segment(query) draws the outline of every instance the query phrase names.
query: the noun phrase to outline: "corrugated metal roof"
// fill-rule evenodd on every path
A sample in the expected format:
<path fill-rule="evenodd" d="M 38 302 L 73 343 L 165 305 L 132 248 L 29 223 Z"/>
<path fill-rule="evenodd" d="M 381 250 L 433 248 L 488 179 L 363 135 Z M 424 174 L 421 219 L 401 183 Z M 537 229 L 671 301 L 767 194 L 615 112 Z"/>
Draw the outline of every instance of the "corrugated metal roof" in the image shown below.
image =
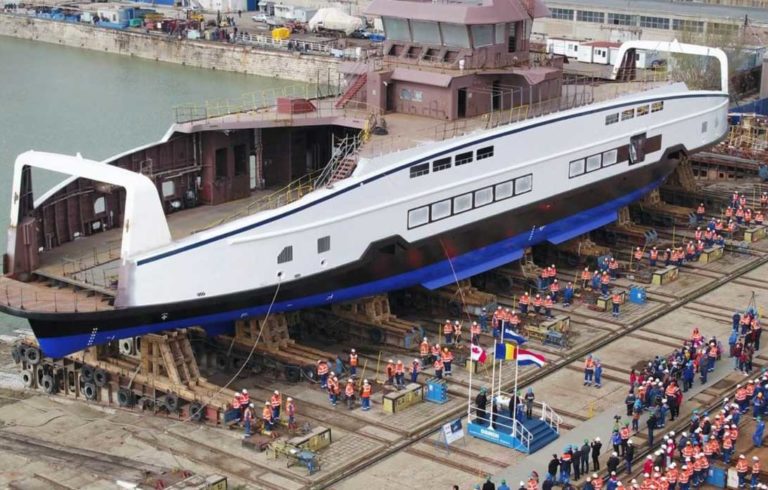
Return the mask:
<path fill-rule="evenodd" d="M 565 8 L 577 10 L 601 10 L 610 12 L 625 13 L 634 15 L 683 17 L 696 18 L 700 20 L 727 21 L 743 23 L 746 15 L 751 23 L 757 22 L 768 25 L 768 9 L 749 7 L 731 6 L 693 2 L 676 2 L 653 0 L 629 0 L 625 2 L 618 2 L 614 0 L 548 0 L 547 5 L 551 8 Z"/>
<path fill-rule="evenodd" d="M 550 12 L 546 6 L 541 0 L 486 0 L 481 3 L 457 2 L 443 3 L 427 1 L 392 0 L 373 0 L 366 10 L 366 14 L 408 19 L 470 25 L 520 21 L 530 19 L 526 4 L 530 1 L 534 18 L 550 16 Z"/>

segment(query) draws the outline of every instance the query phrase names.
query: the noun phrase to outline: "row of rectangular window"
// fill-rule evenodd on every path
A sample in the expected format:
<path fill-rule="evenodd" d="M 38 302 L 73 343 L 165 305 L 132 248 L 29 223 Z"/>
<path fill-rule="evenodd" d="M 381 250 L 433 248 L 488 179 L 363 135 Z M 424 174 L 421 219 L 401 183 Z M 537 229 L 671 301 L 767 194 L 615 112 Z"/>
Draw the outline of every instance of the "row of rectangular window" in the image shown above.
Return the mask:
<path fill-rule="evenodd" d="M 432 204 L 409 210 L 408 215 L 408 228 L 411 229 L 444 219 L 456 215 L 516 196 L 527 193 L 532 191 L 532 173 L 491 186 L 486 187 L 451 198 L 442 200 Z"/>
<path fill-rule="evenodd" d="M 478 149 L 474 154 L 472 151 L 456 154 L 455 157 L 446 157 L 435 160 L 431 163 L 426 163 L 415 165 L 410 168 L 410 177 L 413 178 L 429 174 L 431 167 L 432 172 L 437 172 L 451 168 L 452 163 L 458 166 L 470 163 L 474 160 L 482 160 L 494 156 L 494 147 L 490 146 Z"/>
<path fill-rule="evenodd" d="M 636 116 L 641 117 L 649 113 L 649 105 L 644 105 L 636 108 L 627 109 L 621 112 L 621 121 L 631 119 Z M 610 125 L 619 122 L 619 113 L 605 115 L 605 125 Z M 658 101 L 650 104 L 650 112 L 658 112 L 664 109 L 664 101 Z"/>
<path fill-rule="evenodd" d="M 569 167 L 569 178 L 573 178 L 588 173 L 607 167 L 614 165 L 618 162 L 618 149 L 614 149 L 601 153 L 576 160 L 570 162 Z"/>
<path fill-rule="evenodd" d="M 289 245 L 284 247 L 278 255 L 277 258 L 277 263 L 280 264 L 290 262 L 293 260 L 293 246 Z M 331 240 L 330 236 L 325 236 L 317 239 L 317 253 L 320 254 L 330 251 L 331 244 Z"/>
<path fill-rule="evenodd" d="M 704 32 L 704 22 L 684 19 L 674 19 L 651 16 L 639 16 L 628 14 L 608 12 L 607 17 L 607 24 L 669 30 L 671 25 L 673 30 L 679 31 L 700 33 Z M 604 12 L 555 8 L 551 8 L 552 19 L 567 20 L 573 20 L 575 12 L 577 21 L 595 23 L 606 23 L 606 16 Z M 732 34 L 739 31 L 740 26 L 737 24 L 709 23 L 708 31 L 717 34 Z"/>

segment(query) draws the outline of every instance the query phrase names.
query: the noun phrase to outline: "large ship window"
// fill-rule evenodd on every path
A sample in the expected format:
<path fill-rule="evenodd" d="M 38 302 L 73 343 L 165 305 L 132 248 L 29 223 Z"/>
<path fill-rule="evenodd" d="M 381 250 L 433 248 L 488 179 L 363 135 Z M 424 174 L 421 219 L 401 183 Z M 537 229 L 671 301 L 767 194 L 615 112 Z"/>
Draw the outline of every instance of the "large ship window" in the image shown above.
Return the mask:
<path fill-rule="evenodd" d="M 632 108 L 633 109 L 628 109 L 623 111 L 621 115 L 621 119 L 622 121 L 626 120 L 631 119 L 634 117 L 634 109 Z"/>
<path fill-rule="evenodd" d="M 603 153 L 603 167 L 607 167 L 616 164 L 618 160 L 617 158 L 618 154 L 618 149 L 613 149 Z"/>
<path fill-rule="evenodd" d="M 412 178 L 428 174 L 430 166 L 429 163 L 424 163 L 426 164 L 415 165 L 410 168 L 410 177 Z"/>
<path fill-rule="evenodd" d="M 605 125 L 608 125 L 616 123 L 619 121 L 619 114 L 617 113 L 613 113 L 615 114 L 610 114 L 605 116 Z"/>
<path fill-rule="evenodd" d="M 601 168 L 601 154 L 598 154 L 587 157 L 586 162 L 586 172 L 591 172 L 597 170 Z"/>
<path fill-rule="evenodd" d="M 648 105 L 644 105 L 637 108 L 636 113 L 637 117 L 640 117 L 645 115 L 649 113 L 649 107 Z"/>
<path fill-rule="evenodd" d="M 458 166 L 473 162 L 473 153 L 471 152 L 467 152 L 465 153 L 461 153 L 456 155 L 455 160 L 455 165 Z"/>
<path fill-rule="evenodd" d="M 429 206 L 424 206 L 409 211 L 408 216 L 408 225 L 409 229 L 427 224 L 429 220 Z"/>
<path fill-rule="evenodd" d="M 629 153 L 630 165 L 643 162 L 645 158 L 645 150 L 646 134 L 644 133 L 638 135 L 632 136 L 630 140 Z"/>
<path fill-rule="evenodd" d="M 522 177 L 515 179 L 515 195 L 523 194 L 532 191 L 532 174 L 529 174 Z"/>
<path fill-rule="evenodd" d="M 488 187 L 475 191 L 475 207 L 480 207 L 489 204 L 493 201 L 493 187 Z"/>
<path fill-rule="evenodd" d="M 513 195 L 513 181 L 510 181 L 495 185 L 495 200 L 498 201 L 506 199 Z"/>
<path fill-rule="evenodd" d="M 572 178 L 581 175 L 585 173 L 585 159 L 578 159 L 580 160 L 571 161 L 569 167 L 569 177 Z"/>
<path fill-rule="evenodd" d="M 454 214 L 458 214 L 472 209 L 472 193 L 467 193 L 454 198 L 453 201 L 453 208 Z"/>
<path fill-rule="evenodd" d="M 451 168 L 451 157 L 446 157 L 448 158 L 444 158 L 436 160 L 432 163 L 432 171 L 435 172 Z"/>
<path fill-rule="evenodd" d="M 477 155 L 475 159 L 480 160 L 492 157 L 494 154 L 494 148 L 495 147 L 491 146 L 489 147 L 481 148 L 477 150 Z"/>
<path fill-rule="evenodd" d="M 293 260 L 293 246 L 286 246 L 280 253 L 277 258 L 277 263 L 280 264 L 289 262 Z"/>
<path fill-rule="evenodd" d="M 658 112 L 664 109 L 664 102 L 662 101 L 657 101 L 659 102 L 654 102 L 651 106 L 651 112 Z"/>
<path fill-rule="evenodd" d="M 443 219 L 451 215 L 451 200 L 447 198 L 446 200 L 440 201 L 431 205 L 431 221 L 435 221 Z"/>

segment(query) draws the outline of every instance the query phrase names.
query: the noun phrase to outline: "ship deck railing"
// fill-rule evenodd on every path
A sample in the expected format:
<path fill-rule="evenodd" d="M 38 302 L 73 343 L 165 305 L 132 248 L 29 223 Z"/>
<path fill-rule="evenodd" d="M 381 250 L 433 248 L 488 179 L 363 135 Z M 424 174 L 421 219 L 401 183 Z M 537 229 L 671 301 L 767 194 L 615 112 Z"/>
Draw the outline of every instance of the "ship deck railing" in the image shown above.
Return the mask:
<path fill-rule="evenodd" d="M 0 276 L 0 304 L 13 309 L 23 311 L 33 311 L 41 313 L 82 312 L 106 311 L 115 309 L 104 299 L 110 295 L 103 295 L 94 290 L 77 288 L 72 285 L 45 279 L 28 282 L 22 282 L 6 276 Z"/>

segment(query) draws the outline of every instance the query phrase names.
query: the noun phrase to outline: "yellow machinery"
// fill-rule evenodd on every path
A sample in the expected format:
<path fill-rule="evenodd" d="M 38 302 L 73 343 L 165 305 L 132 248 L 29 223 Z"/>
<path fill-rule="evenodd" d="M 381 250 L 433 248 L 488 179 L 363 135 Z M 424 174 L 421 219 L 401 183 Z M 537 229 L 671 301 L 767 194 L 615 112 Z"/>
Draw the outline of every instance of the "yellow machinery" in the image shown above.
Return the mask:
<path fill-rule="evenodd" d="M 272 30 L 271 32 L 273 41 L 280 41 L 285 40 L 290 38 L 291 30 L 285 27 L 280 27 Z"/>

